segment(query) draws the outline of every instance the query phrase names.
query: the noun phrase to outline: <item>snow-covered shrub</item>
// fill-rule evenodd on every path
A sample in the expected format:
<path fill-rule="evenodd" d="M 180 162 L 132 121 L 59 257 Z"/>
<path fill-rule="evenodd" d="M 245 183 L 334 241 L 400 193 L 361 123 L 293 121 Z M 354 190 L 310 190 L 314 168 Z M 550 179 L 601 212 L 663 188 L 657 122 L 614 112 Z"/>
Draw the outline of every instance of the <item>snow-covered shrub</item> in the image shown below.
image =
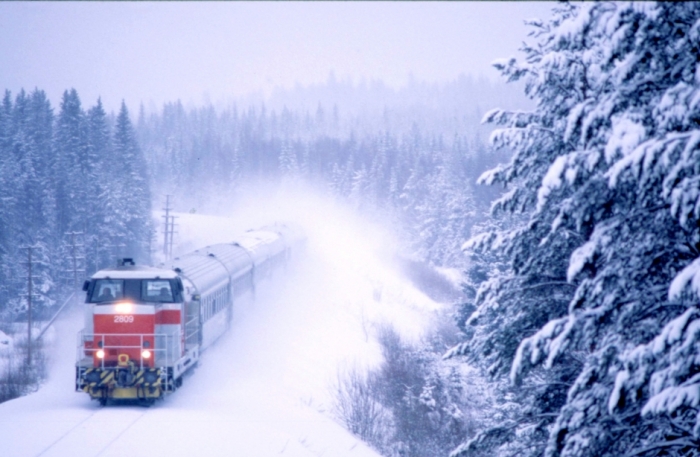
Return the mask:
<path fill-rule="evenodd" d="M 47 376 L 47 359 L 43 340 L 34 341 L 32 347 L 32 356 L 31 365 L 27 363 L 26 324 L 24 330 L 21 334 L 8 335 L 0 330 L 0 403 L 9 400 L 25 395 L 36 390 L 40 384 Z M 7 340 L 7 344 L 2 342 Z"/>
<path fill-rule="evenodd" d="M 374 390 L 376 385 L 375 379 L 370 379 L 375 376 L 374 371 L 366 374 L 355 366 L 349 370 L 338 373 L 337 382 L 333 388 L 333 393 L 335 402 L 333 406 L 333 414 L 343 425 L 349 431 L 376 449 L 381 450 L 386 448 L 389 441 L 389 434 L 391 430 L 391 419 L 387 411 L 377 400 L 377 394 Z"/>
<path fill-rule="evenodd" d="M 445 346 L 450 340 L 454 329 L 440 328 L 420 345 L 412 345 L 403 341 L 392 327 L 386 326 L 380 328 L 378 335 L 384 359 L 381 365 L 363 376 L 356 369 L 339 377 L 336 392 L 336 413 L 348 429 L 367 442 L 384 455 L 390 457 L 433 457 L 444 456 L 459 443 L 464 436 L 473 434 L 487 404 L 484 398 L 483 386 L 469 384 L 476 378 L 462 365 L 455 362 L 443 362 L 440 357 Z"/>

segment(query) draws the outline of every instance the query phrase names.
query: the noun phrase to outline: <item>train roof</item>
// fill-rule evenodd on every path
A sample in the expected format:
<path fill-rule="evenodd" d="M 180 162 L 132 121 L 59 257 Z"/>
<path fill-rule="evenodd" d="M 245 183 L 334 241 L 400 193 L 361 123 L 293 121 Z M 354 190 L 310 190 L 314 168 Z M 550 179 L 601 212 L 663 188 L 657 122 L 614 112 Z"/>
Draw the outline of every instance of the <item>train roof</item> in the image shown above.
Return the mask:
<path fill-rule="evenodd" d="M 191 282 L 200 293 L 214 287 L 218 287 L 223 280 L 234 280 L 242 275 L 249 273 L 252 268 L 281 253 L 303 238 L 298 231 L 283 224 L 275 224 L 255 230 L 250 230 L 235 237 L 231 242 L 211 245 L 183 255 L 162 263 L 161 268 L 173 270 Z"/>
<path fill-rule="evenodd" d="M 92 279 L 172 279 L 178 276 L 176 272 L 171 270 L 139 265 L 129 265 L 125 266 L 120 266 L 101 270 L 92 275 Z"/>
<path fill-rule="evenodd" d="M 218 285 L 224 277 L 228 281 L 229 276 L 233 279 L 251 270 L 252 262 L 250 255 L 244 248 L 231 244 L 218 244 L 209 246 L 171 260 L 163 265 L 176 271 L 189 280 L 200 292 Z"/>

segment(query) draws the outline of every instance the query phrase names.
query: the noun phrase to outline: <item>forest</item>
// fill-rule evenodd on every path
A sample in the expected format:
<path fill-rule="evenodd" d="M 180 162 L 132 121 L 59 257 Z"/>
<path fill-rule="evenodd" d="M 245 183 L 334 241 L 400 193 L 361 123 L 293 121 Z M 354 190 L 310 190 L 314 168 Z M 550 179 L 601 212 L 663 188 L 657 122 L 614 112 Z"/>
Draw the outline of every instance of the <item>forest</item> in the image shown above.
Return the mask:
<path fill-rule="evenodd" d="M 439 88 L 417 83 L 398 94 L 382 85 L 371 87 L 338 82 L 331 76 L 323 87 L 300 88 L 277 92 L 267 103 L 240 108 L 236 104 L 217 109 L 212 105 L 187 109 L 179 102 L 166 104 L 160 112 L 147 114 L 142 111 L 136 124 L 140 144 L 147 158 L 154 195 L 173 195 L 185 211 L 207 200 L 207 195 L 246 193 L 246 185 L 258 181 L 296 180 L 312 184 L 365 213 L 386 214 L 403 229 L 409 256 L 440 266 L 459 266 L 462 258 L 460 247 L 474 222 L 487 211 L 494 192 L 474 185 L 479 174 L 506 156 L 502 153 L 486 153 L 485 141 L 489 129 L 480 127 L 479 121 L 483 111 L 478 104 L 491 98 L 504 101 L 509 93 L 522 105 L 526 101 L 513 90 L 481 80 L 461 78 Z M 445 113 L 433 107 L 459 98 L 466 98 L 465 104 Z M 294 100 L 315 97 L 319 100 L 315 106 L 295 105 Z M 360 109 L 346 100 L 368 100 Z M 281 104 L 280 111 L 272 107 Z"/>
<path fill-rule="evenodd" d="M 65 90 L 57 116 L 44 91 L 36 89 L 30 93 L 23 91 L 14 96 L 6 90 L 0 109 L 0 312 L 4 320 L 27 319 L 28 249 L 32 251 L 32 300 L 35 317 L 47 319 L 58 301 L 81 284 L 84 276 L 113 263 L 113 259 L 128 251 L 143 260 L 149 260 L 152 228 L 150 187 L 145 167 L 145 158 L 141 150 L 126 106 L 122 105 L 118 115 L 107 115 L 99 99 L 94 107 L 84 110 L 76 90 Z"/>
<path fill-rule="evenodd" d="M 389 326 L 378 332 L 385 363 L 370 372 L 351 372 L 337 384 L 335 413 L 348 429 L 385 456 L 563 456 L 696 456 L 700 447 L 700 66 L 700 5 L 693 3 L 597 3 L 557 4 L 549 19 L 533 21 L 520 57 L 495 62 L 507 84 L 466 77 L 438 85 L 414 81 L 396 90 L 377 81 L 359 84 L 330 77 L 324 84 L 276 90 L 268 99 L 193 106 L 174 101 L 151 113 L 142 107 L 132 120 L 124 102 L 118 114 L 106 114 L 100 102 L 85 111 L 75 90 L 65 91 L 56 115 L 43 91 L 5 93 L 0 114 L 0 311 L 5 321 L 26 319 L 27 248 L 34 250 L 37 312 L 50 311 L 73 287 L 74 273 L 89 274 L 124 252 L 134 252 L 146 263 L 156 248 L 153 212 L 168 193 L 184 211 L 199 211 L 209 195 L 245 193 L 250 183 L 298 180 L 397 228 L 402 242 L 402 255 L 430 271 L 451 268 L 463 271 L 462 295 L 447 323 L 419 345 L 405 341 Z"/>

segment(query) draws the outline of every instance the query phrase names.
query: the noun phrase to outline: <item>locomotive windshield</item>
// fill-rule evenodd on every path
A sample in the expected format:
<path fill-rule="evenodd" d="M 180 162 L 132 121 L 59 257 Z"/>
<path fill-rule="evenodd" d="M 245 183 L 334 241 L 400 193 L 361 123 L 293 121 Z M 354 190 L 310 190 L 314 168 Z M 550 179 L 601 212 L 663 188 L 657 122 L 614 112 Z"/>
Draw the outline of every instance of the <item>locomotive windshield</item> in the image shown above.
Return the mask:
<path fill-rule="evenodd" d="M 150 302 L 173 303 L 181 300 L 176 280 L 164 279 L 97 279 L 89 290 L 89 303 L 108 303 L 125 299 L 130 299 L 135 301 Z"/>
<path fill-rule="evenodd" d="M 92 293 L 91 302 L 109 302 L 122 299 L 124 296 L 124 280 L 100 279 L 102 280 L 97 280 Z"/>
<path fill-rule="evenodd" d="M 142 289 L 141 296 L 144 301 L 153 302 L 173 302 L 173 296 L 170 281 L 168 280 L 142 280 Z"/>

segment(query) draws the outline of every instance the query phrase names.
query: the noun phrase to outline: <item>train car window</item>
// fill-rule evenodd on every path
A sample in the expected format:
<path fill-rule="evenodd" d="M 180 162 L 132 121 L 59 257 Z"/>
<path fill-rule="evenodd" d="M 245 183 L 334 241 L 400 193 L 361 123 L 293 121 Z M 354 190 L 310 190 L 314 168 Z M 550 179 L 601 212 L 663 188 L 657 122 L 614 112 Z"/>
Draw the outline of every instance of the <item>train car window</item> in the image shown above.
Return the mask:
<path fill-rule="evenodd" d="M 141 296 L 142 300 L 148 302 L 159 302 L 170 303 L 174 302 L 174 298 L 170 280 L 142 280 Z"/>
<path fill-rule="evenodd" d="M 124 294 L 124 280 L 102 279 L 97 279 L 92 290 L 92 294 L 90 298 L 90 303 L 109 303 L 123 298 Z"/>

